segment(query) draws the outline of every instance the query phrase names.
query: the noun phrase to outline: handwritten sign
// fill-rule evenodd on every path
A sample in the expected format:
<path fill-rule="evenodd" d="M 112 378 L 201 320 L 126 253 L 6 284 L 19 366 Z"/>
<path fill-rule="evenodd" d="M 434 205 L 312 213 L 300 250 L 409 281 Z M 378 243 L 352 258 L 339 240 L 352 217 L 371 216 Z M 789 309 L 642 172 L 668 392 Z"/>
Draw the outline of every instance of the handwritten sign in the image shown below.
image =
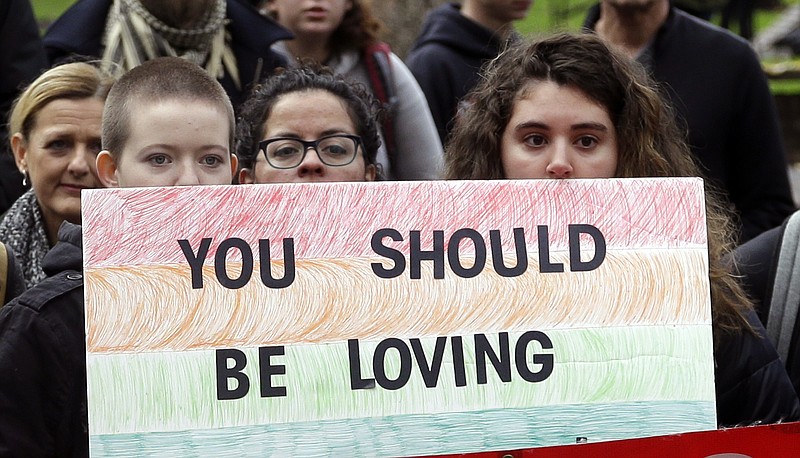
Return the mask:
<path fill-rule="evenodd" d="M 413 455 L 459 453 L 572 444 L 580 437 L 594 442 L 715 429 L 714 382 L 703 188 L 701 179 L 603 180 L 320 184 L 93 190 L 83 195 L 88 397 L 92 455 L 161 454 L 240 456 L 244 452 L 279 455 Z"/>

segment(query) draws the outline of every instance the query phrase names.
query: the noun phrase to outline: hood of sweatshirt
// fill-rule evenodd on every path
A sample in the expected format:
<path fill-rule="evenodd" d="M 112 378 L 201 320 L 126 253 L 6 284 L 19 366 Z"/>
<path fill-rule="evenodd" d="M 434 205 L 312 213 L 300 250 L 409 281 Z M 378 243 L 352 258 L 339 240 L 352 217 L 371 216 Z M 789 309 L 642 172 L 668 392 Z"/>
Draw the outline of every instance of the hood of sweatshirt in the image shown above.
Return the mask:
<path fill-rule="evenodd" d="M 455 3 L 447 3 L 431 11 L 426 18 L 422 30 L 413 47 L 412 51 L 430 44 L 441 44 L 457 51 L 461 54 L 482 59 L 491 59 L 497 56 L 503 45 L 503 39 L 491 30 L 462 15 L 460 11 L 460 5 Z"/>

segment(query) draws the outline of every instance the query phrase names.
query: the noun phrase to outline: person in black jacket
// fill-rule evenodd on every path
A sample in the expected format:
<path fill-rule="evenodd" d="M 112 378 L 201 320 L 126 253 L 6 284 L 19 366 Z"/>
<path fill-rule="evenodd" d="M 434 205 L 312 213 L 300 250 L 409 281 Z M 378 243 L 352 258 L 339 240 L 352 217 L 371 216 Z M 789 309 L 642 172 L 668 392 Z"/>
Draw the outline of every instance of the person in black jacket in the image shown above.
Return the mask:
<path fill-rule="evenodd" d="M 795 212 L 784 224 L 765 232 L 738 247 L 733 254 L 734 266 L 739 274 L 743 285 L 755 304 L 758 315 L 787 370 L 796 392 L 800 395 L 800 321 L 797 314 L 800 309 L 800 265 L 796 261 L 800 239 L 800 212 Z"/>
<path fill-rule="evenodd" d="M 4 243 L 0 241 L 0 307 L 19 295 L 25 290 L 25 285 L 22 273 L 17 264 L 13 250 Z"/>
<path fill-rule="evenodd" d="M 514 40 L 518 38 L 513 29 L 512 22 L 524 18 L 533 2 L 482 1 L 466 0 L 461 3 L 447 3 L 431 11 L 426 19 L 421 32 L 405 61 L 425 94 L 441 140 L 445 144 L 450 131 L 450 125 L 457 113 L 459 103 L 476 84 L 481 66 L 498 55 L 508 40 Z"/>
<path fill-rule="evenodd" d="M 484 69 L 484 78 L 473 92 L 472 104 L 457 120 L 446 154 L 447 179 L 535 179 L 681 177 L 697 176 L 697 167 L 675 124 L 673 114 L 640 66 L 609 48 L 603 40 L 592 34 L 570 35 L 563 34 L 532 42 L 523 42 L 508 49 Z M 714 339 L 715 385 L 718 424 L 723 427 L 750 424 L 800 420 L 800 403 L 774 348 L 764 336 L 765 332 L 755 313 L 751 302 L 735 278 L 725 260 L 730 250 L 732 236 L 726 209 L 710 188 L 706 194 L 707 237 L 711 316 Z"/>
<path fill-rule="evenodd" d="M 270 19 L 262 15 L 244 0 L 79 0 L 49 27 L 43 39 L 50 64 L 58 63 L 75 55 L 92 56 L 125 71 L 146 60 L 161 56 L 179 55 L 201 65 L 220 81 L 236 107 L 242 102 L 251 88 L 278 67 L 285 65 L 285 60 L 270 48 L 274 42 L 291 38 L 291 34 Z M 132 22 L 135 16 L 146 24 L 147 30 L 143 31 Z M 155 44 L 155 54 L 143 43 L 151 41 Z"/>
<path fill-rule="evenodd" d="M 19 94 L 22 88 L 36 77 L 43 70 L 48 67 L 37 24 L 29 0 L 5 0 L 0 3 L 0 76 L 0 119 L 7 119 L 7 115 L 13 101 Z M 0 123 L 0 176 L 0 214 L 4 213 L 25 191 L 22 174 L 18 171 L 9 147 L 7 127 L 6 123 Z"/>
<path fill-rule="evenodd" d="M 81 226 L 65 222 L 59 230 L 59 242 L 44 257 L 43 268 L 48 277 L 0 309 L 0 451 L 0 456 L 38 457 L 43 456 L 88 456 L 89 442 L 83 288 Z M 103 117 L 103 143 L 114 151 L 102 151 L 98 157 L 98 175 L 106 187 L 202 185 L 228 185 L 238 164 L 232 152 L 234 137 L 234 111 L 223 88 L 197 65 L 176 57 L 164 57 L 145 62 L 123 76 L 109 94 Z"/>
<path fill-rule="evenodd" d="M 766 230 L 779 225 L 794 209 L 777 112 L 762 68 L 748 42 L 725 30 L 693 17 L 671 6 L 669 0 L 639 0 L 634 7 L 628 1 L 604 0 L 589 11 L 584 26 L 643 64 L 666 93 L 688 131 L 688 142 L 707 179 L 726 193 L 741 221 L 739 243 L 744 242 Z"/>

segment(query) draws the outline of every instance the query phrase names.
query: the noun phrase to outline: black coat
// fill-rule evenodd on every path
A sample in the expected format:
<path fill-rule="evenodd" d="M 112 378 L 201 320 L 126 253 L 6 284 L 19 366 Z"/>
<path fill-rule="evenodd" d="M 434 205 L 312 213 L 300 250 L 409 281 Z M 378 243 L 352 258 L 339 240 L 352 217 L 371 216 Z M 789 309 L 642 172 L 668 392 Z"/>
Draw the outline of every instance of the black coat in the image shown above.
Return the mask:
<path fill-rule="evenodd" d="M 668 18 L 657 33 L 654 41 L 639 59 L 649 70 L 654 79 L 661 84 L 688 130 L 690 147 L 709 178 L 726 193 L 741 218 L 741 241 L 749 240 L 764 231 L 779 225 L 794 209 L 777 111 L 759 60 L 748 42 L 729 32 L 671 7 Z M 583 27 L 593 30 L 600 16 L 600 9 L 596 6 L 590 11 Z"/>
<path fill-rule="evenodd" d="M 88 433 L 83 290 L 81 227 L 65 222 L 59 233 L 60 242 L 45 256 L 44 269 L 49 277 L 0 309 L 0 410 L 0 456 L 38 457 L 47 456 L 88 456 Z"/>
<path fill-rule="evenodd" d="M 0 4 L 0 53 L 0 116 L 2 120 L 0 124 L 0 194 L 0 214 L 4 213 L 25 190 L 22 184 L 22 176 L 18 171 L 11 153 L 7 137 L 7 115 L 13 102 L 25 86 L 38 76 L 48 66 L 38 28 L 29 0 L 2 0 Z"/>
<path fill-rule="evenodd" d="M 783 364 L 772 345 L 766 337 L 766 332 L 754 311 L 746 317 L 759 335 L 759 337 L 748 332 L 734 333 L 726 333 L 715 330 L 716 343 L 714 352 L 715 368 L 715 387 L 717 406 L 717 421 L 720 426 L 727 427 L 743 425 L 775 423 L 781 421 L 800 421 L 800 404 Z"/>
<path fill-rule="evenodd" d="M 275 68 L 286 65 L 283 57 L 271 50 L 271 45 L 276 41 L 293 38 L 291 34 L 269 18 L 262 15 L 244 0 L 226 0 L 227 6 L 226 17 L 230 22 L 227 26 L 231 36 L 233 54 L 236 56 L 242 88 L 238 90 L 227 74 L 220 82 L 225 89 L 235 107 L 239 106 L 244 100 L 253 86 L 272 73 Z M 79 0 L 49 27 L 44 37 L 44 44 L 50 63 L 56 63 L 77 55 L 101 58 L 103 46 L 101 42 L 105 29 L 106 19 L 113 0 Z"/>
<path fill-rule="evenodd" d="M 734 253 L 737 268 L 742 280 L 743 285 L 756 304 L 758 315 L 763 323 L 768 323 L 772 301 L 779 256 L 786 227 L 785 224 L 762 234 L 737 248 Z M 793 318 L 795 322 L 790 322 L 792 331 L 786 359 L 785 366 L 796 392 L 800 395 L 800 320 Z M 785 308 L 791 304 L 779 304 Z M 780 314 L 782 318 L 789 314 Z M 795 270 L 800 267 L 792 266 Z"/>

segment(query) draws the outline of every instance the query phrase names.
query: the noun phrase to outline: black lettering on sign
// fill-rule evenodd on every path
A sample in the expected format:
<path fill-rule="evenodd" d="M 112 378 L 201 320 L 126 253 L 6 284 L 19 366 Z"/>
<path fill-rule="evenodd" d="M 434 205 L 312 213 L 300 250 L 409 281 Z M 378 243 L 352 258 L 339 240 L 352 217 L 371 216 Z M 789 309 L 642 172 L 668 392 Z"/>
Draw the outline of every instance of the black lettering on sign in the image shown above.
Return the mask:
<path fill-rule="evenodd" d="M 409 231 L 407 259 L 401 250 L 387 245 L 386 238 L 394 242 L 405 242 L 403 235 L 394 228 L 381 228 L 371 236 L 371 247 L 374 253 L 387 259 L 390 263 L 372 262 L 371 267 L 377 277 L 388 279 L 401 276 L 408 265 L 409 279 L 421 279 L 422 262 L 432 262 L 434 279 L 445 279 L 445 267 L 448 266 L 455 275 L 462 278 L 472 278 L 481 274 L 487 263 L 487 250 L 491 249 L 493 269 L 496 273 L 504 277 L 516 277 L 525 273 L 529 265 L 524 228 L 513 228 L 514 253 L 516 260 L 512 266 L 506 266 L 503 251 L 503 246 L 499 230 L 490 230 L 488 244 L 485 238 L 476 229 L 466 228 L 458 229 L 449 238 L 446 245 L 447 250 L 445 263 L 445 242 L 444 231 L 436 230 L 431 231 L 432 250 L 421 249 L 422 232 L 418 230 Z M 568 229 L 568 241 L 570 257 L 569 271 L 574 272 L 590 271 L 599 267 L 605 259 L 606 247 L 605 238 L 598 228 L 587 224 L 569 224 Z M 537 237 L 539 273 L 565 273 L 565 264 L 551 261 L 550 227 L 540 224 L 537 228 Z M 581 259 L 580 240 L 582 234 L 593 238 L 595 249 L 592 258 L 586 262 Z M 474 250 L 474 262 L 470 265 L 464 266 L 460 255 L 461 243 L 472 243 Z"/>
<path fill-rule="evenodd" d="M 454 376 L 453 384 L 457 387 L 467 386 L 467 368 L 465 362 L 462 336 L 438 336 L 435 341 L 434 347 L 431 355 L 427 354 L 419 338 L 410 338 L 408 345 L 403 339 L 387 338 L 378 343 L 372 356 L 364 355 L 366 361 L 370 361 L 374 379 L 361 375 L 362 357 L 359 341 L 355 339 L 348 340 L 350 384 L 352 390 L 369 389 L 378 386 L 387 390 L 397 390 L 403 388 L 414 374 L 415 366 L 426 387 L 435 389 L 441 381 L 441 371 L 448 340 L 451 347 Z M 481 385 L 488 384 L 488 374 L 490 366 L 501 381 L 505 383 L 511 382 L 513 377 L 513 366 L 522 379 L 531 383 L 537 383 L 546 380 L 554 371 L 554 357 L 552 353 L 542 353 L 535 348 L 532 359 L 533 368 L 529 365 L 528 350 L 531 342 L 537 342 L 542 350 L 552 350 L 553 346 L 549 338 L 541 331 L 527 331 L 518 338 L 513 347 L 514 354 L 512 359 L 512 347 L 508 332 L 498 332 L 496 348 L 485 334 L 474 334 L 474 351 L 475 383 Z M 387 367 L 399 367 L 395 378 L 387 374 Z"/>
<path fill-rule="evenodd" d="M 216 349 L 217 400 L 230 400 L 243 398 L 248 393 L 250 385 L 249 378 L 242 372 L 246 366 L 247 362 L 245 353 L 236 349 Z M 232 389 L 229 388 L 229 379 L 233 379 L 236 383 L 236 387 Z M 233 367 L 228 367 L 228 361 L 234 361 Z"/>
<path fill-rule="evenodd" d="M 213 255 L 215 275 L 218 282 L 224 287 L 230 289 L 238 289 L 243 287 L 251 280 L 254 269 L 254 259 L 253 250 L 247 242 L 240 238 L 233 237 L 225 239 L 221 242 Z M 284 273 L 281 278 L 277 278 L 272 274 L 270 243 L 269 239 L 259 239 L 258 246 L 260 265 L 260 277 L 262 284 L 272 289 L 278 289 L 287 287 L 293 283 L 295 278 L 295 262 L 294 239 L 283 239 L 284 265 Z M 196 252 L 187 239 L 179 239 L 178 243 L 191 269 L 192 289 L 203 289 L 203 266 L 209 254 L 212 238 L 203 238 Z M 229 273 L 226 261 L 230 250 L 237 250 L 241 253 L 242 261 L 241 271 L 237 276 L 233 276 Z"/>

